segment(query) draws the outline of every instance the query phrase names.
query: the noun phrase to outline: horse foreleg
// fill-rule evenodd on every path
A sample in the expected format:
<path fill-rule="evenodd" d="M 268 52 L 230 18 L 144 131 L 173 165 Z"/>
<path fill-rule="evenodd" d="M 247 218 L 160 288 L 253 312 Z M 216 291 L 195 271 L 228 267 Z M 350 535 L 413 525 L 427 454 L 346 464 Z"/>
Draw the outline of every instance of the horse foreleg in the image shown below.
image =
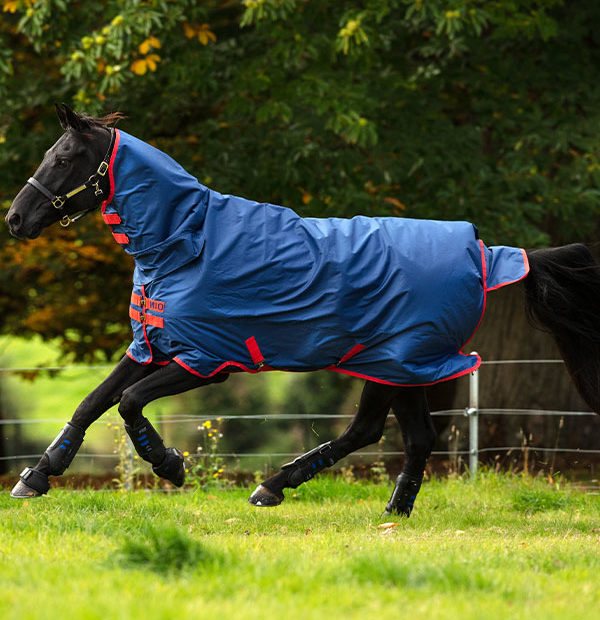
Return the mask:
<path fill-rule="evenodd" d="M 34 468 L 26 467 L 20 475 L 20 479 L 11 492 L 12 497 L 19 498 L 35 497 L 45 494 L 50 489 L 49 476 L 62 475 L 74 458 L 83 441 L 86 429 L 106 411 L 118 402 L 123 392 L 127 387 L 155 371 L 157 367 L 140 365 L 125 356 L 106 379 L 85 398 L 77 408 L 71 419 L 46 450 Z"/>
<path fill-rule="evenodd" d="M 405 461 L 402 473 L 397 478 L 394 490 L 386 508 L 387 514 L 396 514 L 409 517 L 413 508 L 415 499 L 420 489 L 426 464 L 434 445 L 436 435 L 430 414 L 424 388 L 420 387 L 405 388 L 392 402 L 392 409 L 401 427 L 405 449 Z"/>
<path fill-rule="evenodd" d="M 229 375 L 224 373 L 206 380 L 190 373 L 176 363 L 172 362 L 154 373 L 125 389 L 120 399 L 119 412 L 125 422 L 125 428 L 136 450 L 141 457 L 152 465 L 154 473 L 178 486 L 183 486 L 185 475 L 184 458 L 180 451 L 175 448 L 166 448 L 160 435 L 147 418 L 142 415 L 143 408 L 150 402 L 165 396 L 177 394 L 212 383 L 223 382 Z"/>
<path fill-rule="evenodd" d="M 250 503 L 256 506 L 277 506 L 284 500 L 283 488 L 296 488 L 301 484 L 311 479 L 318 473 L 353 452 L 370 444 L 376 443 L 381 439 L 385 422 L 392 402 L 400 388 L 382 385 L 371 382 L 366 382 L 362 393 L 358 411 L 350 424 L 340 437 L 319 446 L 300 456 L 290 463 L 283 465 L 281 471 L 264 481 L 254 492 L 249 499 Z"/>

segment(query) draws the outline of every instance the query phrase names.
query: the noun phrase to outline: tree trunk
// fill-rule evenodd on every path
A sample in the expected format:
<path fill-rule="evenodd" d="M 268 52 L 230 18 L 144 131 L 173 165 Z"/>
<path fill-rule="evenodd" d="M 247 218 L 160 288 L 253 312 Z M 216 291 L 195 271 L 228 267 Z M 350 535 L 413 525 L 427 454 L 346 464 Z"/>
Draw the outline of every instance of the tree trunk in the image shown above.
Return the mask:
<path fill-rule="evenodd" d="M 585 411 L 590 410 L 577 393 L 563 364 L 536 364 L 482 365 L 479 379 L 479 408 L 516 409 L 539 409 L 573 411 Z M 466 348 L 464 352 L 477 351 L 485 361 L 528 359 L 562 359 L 551 335 L 533 328 L 526 319 L 523 284 L 516 284 L 489 293 L 486 314 L 476 335 Z M 525 443 L 546 448 L 565 447 L 584 449 L 597 449 L 598 419 L 591 417 L 565 417 L 563 426 L 560 417 L 533 416 L 484 415 L 480 419 L 480 447 L 521 446 Z M 456 388 L 454 395 L 446 391 L 449 398 L 445 402 L 436 397 L 436 407 L 440 409 L 462 408 L 469 404 L 469 378 L 463 377 L 455 382 Z M 552 452 L 543 455 L 544 461 L 553 462 Z M 466 429 L 466 424 L 456 418 L 455 423 Z M 510 454 L 501 458 L 506 464 L 511 459 Z M 429 390 L 434 395 L 439 388 L 434 387 Z M 517 456 L 522 457 L 522 451 L 517 451 Z"/>

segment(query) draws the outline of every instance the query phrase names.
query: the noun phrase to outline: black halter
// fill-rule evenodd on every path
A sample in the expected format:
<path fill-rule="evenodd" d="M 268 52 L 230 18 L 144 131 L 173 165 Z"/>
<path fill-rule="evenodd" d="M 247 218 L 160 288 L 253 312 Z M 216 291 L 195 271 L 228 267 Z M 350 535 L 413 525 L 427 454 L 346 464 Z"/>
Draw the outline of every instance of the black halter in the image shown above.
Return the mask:
<path fill-rule="evenodd" d="M 101 180 L 106 174 L 109 168 L 109 161 L 115 141 L 115 132 L 113 128 L 109 128 L 111 137 L 109 146 L 105 156 L 95 172 L 85 183 L 62 195 L 55 195 L 36 179 L 31 176 L 26 182 L 43 194 L 57 210 L 62 211 L 67 200 L 79 193 L 91 187 L 95 188 L 94 193 L 96 197 L 101 196 L 103 193 L 99 186 Z M 68 226 L 96 208 L 96 205 L 88 209 L 80 211 L 71 216 L 66 214 L 61 217 L 60 222 L 61 226 L 66 227 Z"/>

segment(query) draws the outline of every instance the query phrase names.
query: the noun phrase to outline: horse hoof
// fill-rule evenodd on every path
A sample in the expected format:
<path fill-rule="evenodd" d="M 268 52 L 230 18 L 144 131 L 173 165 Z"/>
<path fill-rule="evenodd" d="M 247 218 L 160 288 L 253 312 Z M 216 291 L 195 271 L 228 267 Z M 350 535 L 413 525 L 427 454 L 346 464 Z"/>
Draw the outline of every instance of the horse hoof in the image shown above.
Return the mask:
<path fill-rule="evenodd" d="M 412 508 L 400 508 L 396 507 L 392 508 L 389 506 L 387 506 L 384 512 L 384 516 L 393 516 L 400 517 L 409 518 L 412 511 Z"/>
<path fill-rule="evenodd" d="M 183 486 L 185 479 L 185 463 L 183 455 L 180 451 L 175 448 L 167 448 L 165 456 L 162 462 L 158 465 L 153 467 L 154 473 L 160 477 L 169 481 L 177 487 Z"/>
<path fill-rule="evenodd" d="M 27 499 L 35 497 L 40 497 L 44 494 L 39 492 L 25 484 L 21 479 L 16 484 L 11 491 L 10 496 L 17 499 Z"/>
<path fill-rule="evenodd" d="M 249 498 L 249 503 L 258 507 L 272 507 L 280 505 L 283 502 L 284 498 L 283 494 L 277 494 L 271 491 L 262 485 L 259 485 Z"/>

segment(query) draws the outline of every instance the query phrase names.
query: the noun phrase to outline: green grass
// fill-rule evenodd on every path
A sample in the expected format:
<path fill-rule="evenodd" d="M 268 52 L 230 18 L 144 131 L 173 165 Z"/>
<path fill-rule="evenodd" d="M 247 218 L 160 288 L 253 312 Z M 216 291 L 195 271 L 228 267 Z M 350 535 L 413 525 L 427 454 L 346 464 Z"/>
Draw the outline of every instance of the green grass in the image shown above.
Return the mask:
<path fill-rule="evenodd" d="M 526 478 L 484 474 L 475 484 L 463 479 L 426 482 L 409 521 L 380 516 L 391 488 L 381 485 L 348 483 L 325 476 L 289 493 L 286 502 L 277 509 L 255 509 L 246 503 L 248 488 L 170 494 L 54 491 L 46 498 L 21 502 L 0 495 L 0 617 L 20 619 L 57 617 L 170 619 L 175 618 L 294 618 L 487 619 L 600 619 L 600 497 Z M 380 528 L 387 520 L 397 526 Z"/>

